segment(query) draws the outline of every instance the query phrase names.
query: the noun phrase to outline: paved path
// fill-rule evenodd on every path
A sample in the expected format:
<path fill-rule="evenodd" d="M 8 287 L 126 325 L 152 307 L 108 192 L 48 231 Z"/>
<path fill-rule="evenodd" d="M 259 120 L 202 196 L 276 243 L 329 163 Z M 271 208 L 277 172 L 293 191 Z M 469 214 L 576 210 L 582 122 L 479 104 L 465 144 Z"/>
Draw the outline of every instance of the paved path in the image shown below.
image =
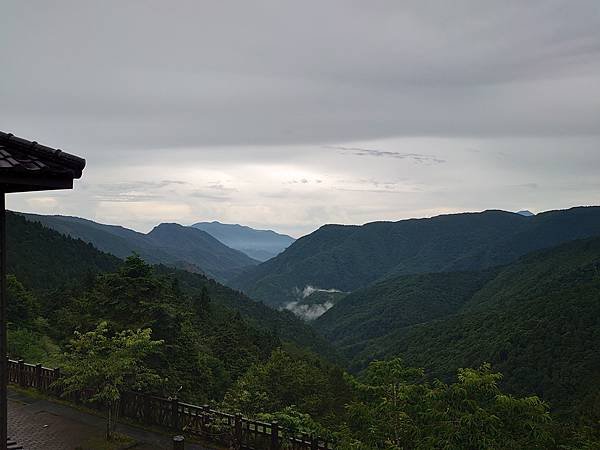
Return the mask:
<path fill-rule="evenodd" d="M 87 413 L 65 405 L 42 399 L 33 398 L 9 388 L 8 415 L 8 431 L 9 436 L 23 446 L 24 450 L 86 450 L 90 448 L 99 448 L 97 443 L 103 443 L 106 426 L 105 419 L 96 415 Z M 129 448 L 136 450 L 172 450 L 172 438 L 158 433 L 150 432 L 130 425 L 118 424 L 117 432 L 131 437 L 136 443 Z M 196 444 L 186 444 L 186 450 L 215 450 Z"/>

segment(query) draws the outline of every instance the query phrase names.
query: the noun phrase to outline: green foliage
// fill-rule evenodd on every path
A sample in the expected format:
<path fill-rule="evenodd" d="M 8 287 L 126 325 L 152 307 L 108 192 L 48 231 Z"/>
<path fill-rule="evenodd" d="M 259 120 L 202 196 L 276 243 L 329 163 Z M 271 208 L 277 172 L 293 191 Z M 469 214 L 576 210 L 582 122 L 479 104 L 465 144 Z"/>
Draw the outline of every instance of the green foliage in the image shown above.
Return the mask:
<path fill-rule="evenodd" d="M 456 313 L 495 273 L 494 269 L 481 272 L 457 272 L 400 276 L 376 283 L 366 288 L 353 292 L 316 320 L 313 326 L 350 357 L 354 355 L 372 339 L 389 334 L 401 328 L 438 319 Z"/>
<path fill-rule="evenodd" d="M 404 274 L 468 271 L 479 270 L 508 263 L 520 256 L 535 250 L 554 246 L 571 240 L 599 235 L 600 207 L 589 207 L 549 212 L 530 217 L 501 211 L 447 215 L 426 219 L 414 219 L 395 222 L 374 222 L 359 226 L 326 225 L 312 233 L 299 239 L 280 255 L 243 273 L 232 282 L 252 297 L 278 307 L 297 300 L 295 289 L 310 285 L 322 288 L 334 288 L 344 291 L 354 291 L 377 281 Z"/>
<path fill-rule="evenodd" d="M 393 236 L 400 244 L 370 247 L 376 236 L 386 242 L 390 224 L 370 224 L 368 239 L 357 235 L 347 240 L 359 227 L 327 227 L 309 240 L 300 239 L 289 252 L 316 252 L 312 264 L 327 277 L 342 272 L 341 281 L 355 274 L 358 283 L 386 272 L 387 278 L 367 289 L 348 295 L 317 323 L 353 361 L 353 368 L 364 369 L 369 361 L 401 354 L 405 361 L 426 371 L 407 368 L 398 360 L 372 363 L 357 379 L 320 356 L 340 361 L 325 340 L 290 313 L 275 311 L 204 276 L 162 266 L 152 267 L 135 255 L 122 262 L 89 246 L 13 215 L 9 267 L 16 276 L 9 279 L 10 312 L 9 355 L 52 365 L 59 348 L 68 352 L 65 374 L 78 364 L 83 372 L 71 387 L 102 386 L 96 399 L 110 401 L 124 384 L 102 384 L 106 377 L 91 377 L 111 352 L 117 352 L 127 371 L 138 364 L 148 379 L 123 376 L 126 386 L 148 389 L 160 377 L 163 396 L 177 393 L 183 400 L 196 403 L 219 402 L 227 409 L 267 420 L 274 418 L 292 429 L 303 432 L 336 433 L 344 448 L 598 448 L 600 423 L 600 362 L 597 350 L 600 342 L 600 239 L 591 239 L 535 254 L 507 266 L 482 272 L 447 272 L 453 268 L 493 265 L 510 255 L 588 231 L 595 208 L 545 217 L 517 231 L 499 253 L 479 245 L 486 236 L 503 236 L 513 217 L 492 213 L 477 216 L 479 234 L 464 226 L 474 218 L 468 215 L 459 220 L 439 218 L 424 235 L 432 241 L 403 241 L 402 233 Z M 441 258 L 445 273 L 393 276 L 397 272 L 429 270 L 421 256 Z M 332 245 L 346 246 L 354 239 L 351 259 L 324 257 Z M 555 229 L 565 217 L 582 219 L 585 224 L 566 233 Z M 547 405 L 530 393 L 534 392 L 549 400 L 560 421 L 572 419 L 568 425 L 549 420 Z M 141 345 L 128 358 L 125 342 L 139 339 Z M 147 351 L 144 342 L 150 342 L 149 328 L 162 343 Z M 503 379 L 482 362 L 486 361 L 506 375 Z M 367 255 L 381 251 L 386 264 Z M 405 260 L 401 257 L 407 248 L 418 252 Z M 388 262 L 403 259 L 390 270 Z M 84 364 L 86 354 L 96 361 Z M 354 261 L 364 268 L 354 272 Z M 446 246 L 446 237 L 458 238 Z M 416 221 L 402 227 L 426 224 Z M 283 286 L 273 279 L 276 291 Z M 76 344 L 69 342 L 76 331 Z M 312 281 L 321 287 L 336 287 Z"/>
<path fill-rule="evenodd" d="M 59 309 L 54 317 L 59 318 L 63 333 L 91 329 L 99 319 L 107 321 L 111 328 L 118 330 L 149 328 L 154 330 L 154 337 L 164 341 L 164 349 L 152 358 L 151 365 L 166 379 L 165 396 L 181 390 L 180 395 L 191 401 L 205 402 L 222 396 L 227 386 L 244 372 L 249 366 L 267 358 L 278 342 L 272 335 L 252 328 L 239 315 L 227 310 L 211 307 L 210 301 L 205 304 L 206 310 L 199 314 L 193 303 L 193 298 L 183 293 L 176 279 L 158 274 L 138 256 L 130 256 L 116 272 L 100 274 L 88 291 L 74 298 Z"/>
<path fill-rule="evenodd" d="M 294 406 L 288 406 L 279 411 L 272 413 L 260 413 L 255 417 L 259 420 L 271 423 L 275 421 L 287 432 L 294 434 L 299 433 L 311 435 L 316 435 L 323 438 L 333 439 L 333 433 L 329 430 L 325 428 L 317 422 L 308 414 L 301 412 Z"/>
<path fill-rule="evenodd" d="M 124 259 L 133 253 L 141 255 L 146 262 L 168 264 L 175 267 L 208 274 L 212 277 L 222 281 L 238 273 L 246 267 L 259 263 L 243 253 L 228 247 L 202 230 L 171 223 L 163 223 L 154 228 L 150 233 L 144 234 L 119 226 L 101 224 L 81 218 L 64 216 L 25 214 L 24 217 L 33 222 L 38 222 L 65 235 L 80 239 L 103 251 Z"/>
<path fill-rule="evenodd" d="M 600 238 L 571 242 L 553 249 L 533 254 L 504 268 L 461 306 L 457 313 L 424 323 L 409 326 L 366 341 L 363 348 L 355 358 L 356 367 L 360 367 L 364 361 L 401 355 L 409 364 L 424 367 L 430 376 L 449 380 L 459 367 L 476 367 L 488 360 L 505 375 L 501 385 L 509 392 L 521 395 L 535 392 L 550 402 L 553 411 L 566 421 L 597 427 L 600 419 L 600 345 Z"/>
<path fill-rule="evenodd" d="M 550 429 L 550 417 L 547 405 L 535 397 L 517 398 L 502 393 L 497 384 L 501 376 L 492 372 L 489 364 L 477 369 L 463 369 L 458 371 L 458 382 L 449 385 L 439 382 L 429 384 L 423 380 L 422 371 L 404 367 L 399 358 L 385 362 L 379 361 L 372 363 L 361 378 L 354 383 L 360 399 L 348 405 L 348 423 L 342 434 L 341 448 L 430 449 L 505 449 L 512 448 L 545 449 L 553 445 Z"/>
<path fill-rule="evenodd" d="M 60 347 L 49 337 L 32 328 L 19 328 L 13 329 L 11 326 L 8 330 L 8 351 L 9 357 L 42 364 L 53 367 L 57 366 L 60 353 Z"/>
<path fill-rule="evenodd" d="M 84 392 L 91 392 L 91 396 L 85 400 L 105 405 L 108 409 L 107 438 L 110 438 L 118 418 L 119 402 L 124 392 L 134 390 L 148 393 L 153 391 L 162 381 L 155 371 L 148 366 L 147 361 L 152 354 L 156 352 L 163 342 L 151 340 L 152 329 L 125 330 L 111 333 L 106 322 L 100 322 L 94 330 L 84 333 L 75 332 L 75 337 L 70 344 L 62 359 L 63 376 L 54 383 L 61 388 L 64 397 L 73 394 L 80 395 Z"/>
<path fill-rule="evenodd" d="M 82 294 L 94 288 L 97 274 L 115 273 L 124 261 L 100 251 L 81 240 L 70 238 L 36 222 L 29 221 L 19 214 L 7 212 L 8 248 L 8 272 L 14 274 L 20 282 L 35 294 L 40 315 L 51 322 L 49 332 L 53 339 L 60 341 L 69 338 L 75 329 L 88 330 L 97 324 L 97 318 L 89 314 L 87 318 L 79 313 L 85 310 L 87 301 Z M 299 345 L 307 347 L 332 359 L 336 358 L 336 353 L 328 343 L 309 326 L 286 311 L 276 311 L 199 273 L 194 273 L 159 265 L 154 267 L 154 274 L 174 280 L 179 290 L 175 296 L 191 298 L 185 307 L 203 320 L 193 326 L 202 329 L 213 324 L 217 315 L 221 323 L 234 312 L 238 310 L 249 327 Z M 105 226 L 81 219 L 56 216 L 32 216 L 33 220 L 48 220 L 48 226 L 54 226 L 63 233 L 77 235 L 70 227 L 83 222 L 83 228 L 91 233 L 81 237 L 88 240 L 99 239 L 96 233 L 104 236 L 107 227 L 112 234 L 117 233 L 115 244 L 110 250 L 120 249 L 124 256 L 131 255 L 130 248 L 123 243 L 122 238 L 134 239 L 135 232 L 118 227 Z M 211 313 L 203 315 L 201 303 L 209 299 Z M 147 258 L 151 254 L 160 255 L 160 250 L 155 247 L 152 251 L 143 255 Z M 267 356 L 273 348 L 266 348 Z M 202 297 L 203 291 L 208 297 Z"/>
<path fill-rule="evenodd" d="M 30 323 L 39 315 L 38 307 L 34 295 L 21 284 L 14 275 L 7 275 L 6 281 L 7 305 L 7 317 L 8 322 L 20 325 Z"/>
<path fill-rule="evenodd" d="M 200 274 L 160 266 L 152 267 L 136 257 L 123 261 L 100 252 L 84 242 L 67 237 L 15 214 L 9 213 L 9 268 L 17 277 L 10 279 L 9 292 L 17 300 L 9 302 L 15 311 L 11 314 L 10 357 L 24 357 L 28 362 L 52 361 L 56 352 L 56 344 L 65 348 L 75 331 L 84 333 L 95 328 L 99 321 L 106 320 L 114 330 L 153 328 L 156 338 L 166 341 L 160 352 L 152 357 L 150 363 L 166 380 L 164 394 L 169 396 L 180 389 L 179 395 L 186 400 L 201 403 L 221 399 L 227 389 L 249 366 L 268 359 L 273 349 L 280 345 L 280 337 L 331 354 L 331 347 L 311 328 L 288 312 L 275 311 Z"/>
<path fill-rule="evenodd" d="M 116 269 L 120 262 L 119 258 L 98 251 L 91 245 L 80 240 L 76 240 L 52 231 L 37 223 L 30 222 L 20 215 L 7 211 L 7 272 L 16 276 L 18 280 L 30 289 L 38 291 L 56 288 L 64 288 L 74 284 L 79 286 L 86 278 L 92 278 L 98 273 Z"/>
<path fill-rule="evenodd" d="M 111 405 L 119 401 L 124 391 L 132 390 L 150 392 L 161 382 L 161 378 L 148 366 L 148 359 L 164 342 L 151 339 L 152 330 L 148 328 L 135 330 L 127 330 L 110 333 L 107 322 L 100 322 L 94 330 L 84 333 L 75 332 L 75 336 L 63 356 L 62 367 L 64 374 L 57 382 L 65 395 L 90 390 L 94 392 L 88 401 Z"/>
<path fill-rule="evenodd" d="M 233 310 L 239 312 L 246 323 L 256 329 L 270 334 L 284 342 L 290 342 L 297 346 L 306 348 L 332 361 L 341 362 L 340 354 L 320 334 L 289 311 L 279 311 L 271 308 L 260 302 L 256 302 L 241 292 L 233 290 L 201 275 L 162 266 L 156 266 L 156 273 L 175 278 L 181 290 L 195 299 L 195 306 L 207 292 L 211 311 L 216 314 L 222 309 L 227 317 L 226 311 Z"/>
<path fill-rule="evenodd" d="M 268 361 L 252 366 L 234 385 L 226 394 L 223 404 L 229 410 L 238 411 L 251 416 L 268 413 L 277 414 L 292 406 L 299 412 L 320 418 L 323 423 L 331 424 L 340 420 L 344 413 L 344 405 L 351 399 L 351 393 L 347 378 L 343 371 L 336 367 L 310 356 L 294 357 L 289 352 L 279 349 L 274 351 Z"/>

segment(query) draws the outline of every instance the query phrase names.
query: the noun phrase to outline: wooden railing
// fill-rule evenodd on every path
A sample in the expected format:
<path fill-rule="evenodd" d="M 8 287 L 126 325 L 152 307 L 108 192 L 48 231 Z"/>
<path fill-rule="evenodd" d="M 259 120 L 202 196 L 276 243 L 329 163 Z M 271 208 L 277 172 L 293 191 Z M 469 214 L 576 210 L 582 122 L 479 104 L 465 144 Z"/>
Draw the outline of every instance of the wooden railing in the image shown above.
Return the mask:
<path fill-rule="evenodd" d="M 120 407 L 121 416 L 145 425 L 157 426 L 199 437 L 204 440 L 228 446 L 241 450 L 330 450 L 334 448 L 332 443 L 317 436 L 295 433 L 280 426 L 276 422 L 268 423 L 246 418 L 239 414 L 235 415 L 212 409 L 208 405 L 198 406 L 182 402 L 175 398 L 169 399 L 136 392 L 125 392 L 121 398 Z M 46 368 L 40 364 L 34 365 L 25 363 L 21 360 L 12 360 L 8 359 L 8 382 L 16 384 L 22 387 L 30 387 L 51 395 L 61 395 L 60 390 L 53 384 L 61 375 L 60 368 Z M 83 398 L 89 398 L 89 392 L 70 399 L 77 401 Z"/>

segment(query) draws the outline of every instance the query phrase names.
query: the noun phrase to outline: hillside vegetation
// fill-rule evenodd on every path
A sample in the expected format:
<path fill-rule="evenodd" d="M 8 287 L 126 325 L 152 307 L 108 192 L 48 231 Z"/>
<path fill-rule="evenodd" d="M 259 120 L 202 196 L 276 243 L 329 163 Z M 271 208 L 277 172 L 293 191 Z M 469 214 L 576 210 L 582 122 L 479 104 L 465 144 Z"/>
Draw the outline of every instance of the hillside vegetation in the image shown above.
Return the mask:
<path fill-rule="evenodd" d="M 83 240 L 70 238 L 38 223 L 27 220 L 20 214 L 7 212 L 7 253 L 8 272 L 27 288 L 33 291 L 51 306 L 53 302 L 63 301 L 64 297 L 79 295 L 93 284 L 97 274 L 117 271 L 124 261 L 114 256 L 101 252 Z M 201 274 L 185 271 L 158 264 L 154 269 L 157 275 L 165 276 L 176 281 L 182 293 L 200 302 L 203 297 L 210 299 L 213 308 L 223 309 L 228 314 L 239 313 L 244 320 L 253 327 L 273 334 L 285 342 L 291 342 L 324 353 L 335 360 L 336 356 L 330 345 L 311 328 L 294 316 L 291 312 L 274 310 Z"/>
<path fill-rule="evenodd" d="M 350 294 L 318 318 L 314 324 L 315 328 L 335 345 L 349 354 L 355 354 L 363 344 L 374 338 L 387 335 L 399 329 L 441 318 L 459 311 L 464 305 L 496 272 L 492 269 L 481 272 L 455 272 L 428 274 L 403 275 L 379 282 Z"/>
<path fill-rule="evenodd" d="M 445 448 L 452 449 L 559 448 L 564 449 L 597 448 L 598 431 L 598 329 L 600 238 L 579 241 L 528 256 L 512 264 L 482 272 L 461 272 L 399 276 L 373 286 L 380 307 L 393 319 L 367 322 L 356 345 L 349 330 L 335 326 L 327 333 L 334 341 L 339 334 L 342 347 L 360 373 L 348 374 L 326 342 L 291 313 L 275 311 L 202 275 L 164 266 L 151 266 L 135 255 L 124 261 L 9 212 L 9 273 L 8 284 L 9 356 L 76 370 L 82 357 L 96 369 L 103 365 L 86 349 L 99 343 L 146 338 L 149 350 L 134 355 L 139 374 L 152 374 L 153 384 L 144 384 L 145 391 L 197 403 L 209 403 L 215 407 L 266 421 L 276 420 L 287 428 L 336 440 L 339 449 Z M 368 289 L 350 294 L 347 308 L 341 299 L 322 320 L 342 307 L 351 329 L 358 323 L 351 315 L 368 305 Z M 85 388 L 97 389 L 96 377 L 86 366 Z M 409 364 L 393 356 L 401 354 Z"/>
<path fill-rule="evenodd" d="M 327 225 L 307 236 L 300 238 L 280 255 L 243 273 L 231 282 L 254 298 L 276 307 L 298 300 L 297 293 L 307 286 L 344 291 L 354 291 L 380 280 L 404 274 L 479 270 L 508 263 L 525 254 L 535 250 L 549 247 L 575 239 L 590 237 L 600 234 L 600 207 L 581 207 L 562 211 L 553 211 L 529 217 L 502 211 L 490 211 L 439 216 L 429 219 L 414 219 L 395 222 L 375 222 L 360 226 Z"/>
<path fill-rule="evenodd" d="M 487 361 L 504 374 L 503 386 L 509 391 L 520 394 L 534 392 L 550 402 L 553 409 L 571 418 L 578 417 L 594 424 L 600 417 L 600 237 L 567 243 L 555 248 L 535 252 L 499 269 L 482 273 L 450 273 L 398 277 L 357 292 L 329 310 L 316 324 L 335 343 L 341 346 L 347 357 L 353 358 L 353 368 L 364 368 L 370 360 L 401 355 L 408 364 L 424 368 L 430 376 L 449 380 L 459 367 L 475 367 Z M 371 312 L 371 320 L 366 320 L 364 310 Z M 385 314 L 374 318 L 377 310 Z"/>
<path fill-rule="evenodd" d="M 23 214 L 28 220 L 38 222 L 60 233 L 92 244 L 98 249 L 123 259 L 135 252 L 150 264 L 164 264 L 203 274 L 222 282 L 240 273 L 248 267 L 259 263 L 240 251 L 228 247 L 204 231 L 175 224 L 160 224 L 147 234 L 141 233 L 119 226 L 102 224 L 76 217 Z"/>

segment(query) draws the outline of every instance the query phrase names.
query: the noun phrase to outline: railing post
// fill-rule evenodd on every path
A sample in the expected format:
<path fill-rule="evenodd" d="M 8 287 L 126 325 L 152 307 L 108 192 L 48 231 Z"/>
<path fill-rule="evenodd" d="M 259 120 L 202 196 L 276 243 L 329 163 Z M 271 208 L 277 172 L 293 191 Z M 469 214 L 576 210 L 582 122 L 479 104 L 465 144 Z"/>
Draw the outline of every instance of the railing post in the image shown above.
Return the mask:
<path fill-rule="evenodd" d="M 208 424 L 210 420 L 210 410 L 209 405 L 205 404 L 203 406 L 202 404 L 202 409 L 201 430 L 204 435 L 204 433 Z"/>
<path fill-rule="evenodd" d="M 235 416 L 235 448 L 237 449 L 241 449 L 242 447 L 242 416 L 239 412 Z"/>
<path fill-rule="evenodd" d="M 59 379 L 61 375 L 60 370 L 61 369 L 57 367 L 53 369 L 53 376 L 52 374 L 53 379 L 52 381 L 54 382 L 58 380 Z M 54 393 L 62 394 L 60 393 L 62 392 L 58 392 L 59 390 L 59 388 L 55 387 L 53 389 Z"/>
<path fill-rule="evenodd" d="M 35 369 L 35 386 L 38 390 L 42 391 L 42 364 L 36 364 Z"/>
<path fill-rule="evenodd" d="M 173 450 L 184 450 L 185 446 L 185 440 L 183 436 L 179 435 L 173 437 Z"/>
<path fill-rule="evenodd" d="M 317 435 L 313 434 L 311 438 L 311 450 L 318 450 L 318 445 L 319 439 Z"/>
<path fill-rule="evenodd" d="M 24 360 L 19 358 L 18 363 L 18 383 L 21 387 L 25 387 L 25 383 Z"/>
<path fill-rule="evenodd" d="M 277 421 L 273 421 L 271 425 L 271 449 L 269 450 L 280 450 L 279 441 L 279 426 Z"/>
<path fill-rule="evenodd" d="M 178 430 L 179 428 L 178 412 L 179 406 L 178 398 L 174 396 L 171 400 L 171 424 L 172 428 Z"/>

